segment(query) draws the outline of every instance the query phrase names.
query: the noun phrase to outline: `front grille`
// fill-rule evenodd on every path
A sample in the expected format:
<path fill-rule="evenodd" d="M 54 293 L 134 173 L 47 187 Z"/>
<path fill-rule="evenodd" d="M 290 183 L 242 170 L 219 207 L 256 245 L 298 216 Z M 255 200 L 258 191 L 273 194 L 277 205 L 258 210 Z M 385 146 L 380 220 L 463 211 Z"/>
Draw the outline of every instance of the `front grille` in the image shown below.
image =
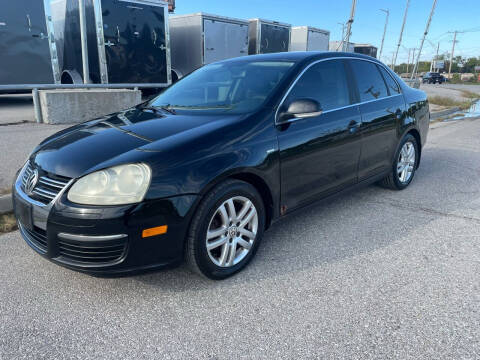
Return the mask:
<path fill-rule="evenodd" d="M 28 241 L 38 250 L 43 253 L 47 253 L 47 236 L 45 230 L 36 227 L 35 226 L 33 230 L 26 229 L 20 222 L 20 228 L 24 234 L 27 238 Z"/>
<path fill-rule="evenodd" d="M 31 194 L 29 194 L 30 197 L 44 204 L 50 203 L 58 194 L 62 190 L 66 187 L 70 180 L 69 178 L 64 177 L 56 175 L 49 173 L 37 168 L 39 176 L 38 181 L 33 190 Z M 22 183 L 23 189 L 25 192 L 25 187 L 29 178 L 34 170 L 33 164 L 29 162 L 26 168 L 22 178 Z"/>
<path fill-rule="evenodd" d="M 127 241 L 126 237 L 114 241 L 89 243 L 85 242 L 82 243 L 70 241 L 66 239 L 59 239 L 58 243 L 60 256 L 65 260 L 87 264 L 97 264 L 112 263 L 121 259 L 125 251 Z"/>

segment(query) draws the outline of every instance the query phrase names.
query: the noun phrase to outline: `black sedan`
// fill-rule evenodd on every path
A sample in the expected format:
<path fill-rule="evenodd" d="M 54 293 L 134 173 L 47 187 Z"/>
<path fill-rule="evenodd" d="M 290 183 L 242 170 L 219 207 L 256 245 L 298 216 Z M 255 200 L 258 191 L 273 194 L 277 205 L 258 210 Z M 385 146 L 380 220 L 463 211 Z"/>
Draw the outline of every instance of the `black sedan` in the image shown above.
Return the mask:
<path fill-rule="evenodd" d="M 27 243 L 37 252 L 57 264 L 96 275 L 122 274 L 174 265 L 185 259 L 193 270 L 214 279 L 229 277 L 246 266 L 257 250 L 265 230 L 278 219 L 317 200 L 329 198 L 347 189 L 376 182 L 391 189 L 402 190 L 411 183 L 419 164 L 429 125 L 429 107 L 425 93 L 411 88 L 381 62 L 366 56 L 348 53 L 295 52 L 242 57 L 205 66 L 176 83 L 154 99 L 128 110 L 77 125 L 49 137 L 36 147 L 18 175 L 14 187 L 14 205 L 20 231 Z"/>

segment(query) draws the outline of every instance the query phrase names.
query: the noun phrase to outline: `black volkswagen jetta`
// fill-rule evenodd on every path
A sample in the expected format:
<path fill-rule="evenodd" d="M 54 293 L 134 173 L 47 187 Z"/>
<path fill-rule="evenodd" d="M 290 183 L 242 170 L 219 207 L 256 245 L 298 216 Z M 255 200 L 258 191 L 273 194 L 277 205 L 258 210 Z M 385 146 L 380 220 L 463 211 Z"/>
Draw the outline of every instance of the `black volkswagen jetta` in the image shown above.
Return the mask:
<path fill-rule="evenodd" d="M 425 93 L 411 88 L 379 61 L 370 57 L 347 53 L 331 53 L 296 52 L 243 57 L 211 64 L 194 72 L 166 90 L 156 98 L 131 109 L 74 126 L 44 140 L 32 153 L 18 175 L 14 187 L 15 210 L 21 234 L 34 250 L 55 263 L 93 274 L 117 274 L 156 268 L 177 263 L 185 258 L 194 270 L 213 279 L 225 278 L 244 268 L 255 254 L 264 233 L 271 223 L 294 210 L 321 198 L 326 198 L 352 187 L 378 181 L 389 188 L 401 190 L 410 185 L 420 161 L 421 150 L 426 140 L 429 122 L 429 108 Z"/>

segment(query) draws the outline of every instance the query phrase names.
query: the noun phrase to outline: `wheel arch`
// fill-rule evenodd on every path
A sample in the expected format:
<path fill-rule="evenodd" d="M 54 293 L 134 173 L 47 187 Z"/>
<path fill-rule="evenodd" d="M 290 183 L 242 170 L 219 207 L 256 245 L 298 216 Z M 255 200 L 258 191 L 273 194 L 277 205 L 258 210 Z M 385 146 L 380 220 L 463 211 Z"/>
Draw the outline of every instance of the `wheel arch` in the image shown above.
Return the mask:
<path fill-rule="evenodd" d="M 266 214 L 265 229 L 269 228 L 275 216 L 274 209 L 275 204 L 271 188 L 270 187 L 262 176 L 246 169 L 238 169 L 237 171 L 231 172 L 218 177 L 205 186 L 201 194 L 201 196 L 196 206 L 196 208 L 206 194 L 216 186 L 225 181 L 231 179 L 243 181 L 253 186 L 258 191 L 262 198 L 265 208 Z"/>
<path fill-rule="evenodd" d="M 402 137 L 402 139 L 405 135 L 410 134 L 416 139 L 418 145 L 418 149 L 419 153 L 417 164 L 417 170 L 420 164 L 422 152 L 422 146 L 420 132 L 415 128 L 410 128 Z"/>

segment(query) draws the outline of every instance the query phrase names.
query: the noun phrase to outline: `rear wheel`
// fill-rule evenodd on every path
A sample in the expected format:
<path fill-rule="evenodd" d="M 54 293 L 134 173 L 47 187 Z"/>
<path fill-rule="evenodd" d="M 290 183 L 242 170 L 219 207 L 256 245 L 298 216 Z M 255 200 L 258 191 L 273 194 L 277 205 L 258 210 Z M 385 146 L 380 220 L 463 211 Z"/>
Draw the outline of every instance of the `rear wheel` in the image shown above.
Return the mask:
<path fill-rule="evenodd" d="M 250 184 L 236 180 L 228 180 L 218 186 L 208 193 L 200 205 L 192 221 L 187 241 L 186 260 L 192 270 L 212 279 L 223 279 L 230 276 L 244 268 L 253 257 L 263 236 L 265 225 L 265 211 L 262 199 L 257 190 Z"/>
<path fill-rule="evenodd" d="M 402 140 L 396 153 L 391 172 L 388 176 L 381 180 L 380 184 L 384 187 L 396 190 L 404 190 L 411 182 L 415 174 L 419 158 L 419 146 L 414 136 L 408 133 Z"/>

